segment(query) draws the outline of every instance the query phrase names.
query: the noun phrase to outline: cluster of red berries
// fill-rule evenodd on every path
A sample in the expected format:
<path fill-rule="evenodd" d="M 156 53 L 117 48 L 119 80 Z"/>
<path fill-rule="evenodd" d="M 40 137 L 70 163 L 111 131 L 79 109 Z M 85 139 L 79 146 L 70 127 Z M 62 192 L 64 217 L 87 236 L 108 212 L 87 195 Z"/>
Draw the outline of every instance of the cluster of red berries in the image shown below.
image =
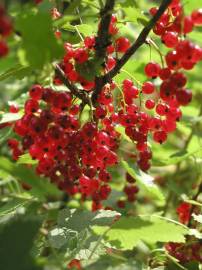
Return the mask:
<path fill-rule="evenodd" d="M 32 158 L 38 161 L 36 168 L 37 174 L 48 177 L 61 189 L 71 195 L 80 192 L 83 199 L 91 197 L 93 201 L 93 210 L 101 207 L 100 201 L 107 199 L 111 190 L 108 184 L 111 180 L 111 174 L 105 169 L 118 163 L 118 159 L 115 151 L 118 146 L 118 139 L 119 135 L 112 125 L 103 124 L 103 129 L 98 129 L 94 122 L 88 122 L 81 126 L 79 119 L 79 105 L 75 104 L 70 93 L 63 91 L 56 92 L 49 88 L 44 88 L 39 85 L 35 85 L 29 90 L 30 99 L 27 100 L 24 107 L 24 114 L 22 118 L 15 122 L 14 129 L 15 133 L 21 137 L 21 142 L 15 139 L 10 139 L 8 142 L 13 154 L 13 158 L 16 160 L 24 153 L 28 152 Z"/>
<path fill-rule="evenodd" d="M 135 202 L 136 200 L 136 196 L 139 191 L 139 189 L 135 184 L 136 180 L 130 175 L 127 172 L 126 175 L 126 180 L 127 184 L 125 186 L 123 190 L 125 194 L 126 198 L 127 199 L 118 200 L 117 202 L 117 206 L 120 208 L 125 208 L 126 204 L 126 202 L 131 203 Z"/>
<path fill-rule="evenodd" d="M 81 270 L 82 268 L 80 261 L 81 260 L 76 259 L 72 259 L 74 260 L 71 260 L 67 266 L 67 269 L 76 269 Z"/>
<path fill-rule="evenodd" d="M 193 237 L 189 236 L 187 236 L 186 243 L 169 243 L 165 245 L 166 250 L 168 251 L 170 255 L 171 255 L 177 259 L 182 263 L 186 263 L 192 261 L 197 261 L 201 263 L 202 263 L 202 246 L 199 240 Z M 177 211 L 178 217 L 180 222 L 187 225 L 190 221 L 191 217 L 191 206 L 188 202 L 183 202 L 178 206 Z"/>
<path fill-rule="evenodd" d="M 10 18 L 8 17 L 4 8 L 1 4 L 0 7 L 0 58 L 6 56 L 8 54 L 9 50 L 8 46 L 5 40 L 6 40 L 7 37 L 10 36 L 10 35 L 12 31 L 12 24 Z"/>
<path fill-rule="evenodd" d="M 188 203 L 184 202 L 182 203 L 178 206 L 177 211 L 178 217 L 180 222 L 184 224 L 188 224 L 188 223 L 190 220 L 191 216 L 190 212 L 191 208 L 191 205 Z"/>
<path fill-rule="evenodd" d="M 172 243 L 166 244 L 165 248 L 169 253 L 171 255 L 177 259 L 178 259 L 180 263 L 187 263 L 192 261 L 196 261 L 202 263 L 202 246 L 199 240 L 195 241 L 197 240 L 193 239 L 192 242 L 184 244 L 178 243 Z"/>
<path fill-rule="evenodd" d="M 117 86 L 113 83 L 104 86 L 98 100 L 99 105 L 95 108 L 95 114 L 97 118 L 102 119 L 107 116 L 109 121 L 114 125 L 120 124 L 125 127 L 126 133 L 135 143 L 137 152 L 136 161 L 140 168 L 145 171 L 150 168 L 150 161 L 152 154 L 147 142 L 148 135 L 151 133 L 155 142 L 162 143 L 167 140 L 167 134 L 176 130 L 176 123 L 181 117 L 181 113 L 180 106 L 185 106 L 192 100 L 192 94 L 190 90 L 184 88 L 187 81 L 186 77 L 180 69 L 189 69 L 202 59 L 202 49 L 196 45 L 187 40 L 182 40 L 180 36 L 181 33 L 174 30 L 176 22 L 181 18 L 182 25 L 184 17 L 180 16 L 180 12 L 174 12 L 180 4 L 179 1 L 173 1 L 168 10 L 160 19 L 156 27 L 163 24 L 164 36 L 165 44 L 169 44 L 170 34 L 175 33 L 177 40 L 174 45 L 175 51 L 168 52 L 165 58 L 168 67 L 160 67 L 159 63 L 150 62 L 145 67 L 145 75 L 150 79 L 160 78 L 162 82 L 159 91 L 153 81 L 145 81 L 139 90 L 130 79 L 123 80 L 123 99 L 116 113 L 114 106 L 112 90 Z M 78 71 L 77 66 L 86 63 L 94 56 L 96 41 L 95 36 L 85 37 L 83 47 L 75 48 L 69 43 L 65 44 L 66 53 L 60 65 L 68 79 L 73 83 L 79 83 L 84 91 L 94 91 L 95 81 L 87 81 Z M 113 41 L 107 48 L 107 58 L 103 72 L 106 73 L 112 69 L 116 64 L 116 57 L 117 53 L 125 53 L 130 46 L 130 41 L 124 37 L 115 37 L 118 33 L 117 22 L 117 18 L 113 14 L 109 28 L 109 34 L 113 36 Z M 170 55 L 178 55 L 178 62 L 174 61 Z M 57 84 L 63 84 L 57 76 L 54 81 Z M 151 14 L 154 15 L 158 8 L 151 8 Z M 173 17 L 179 18 L 173 21 Z M 172 14 L 169 9 L 173 10 Z M 160 35 L 160 31 L 156 34 Z M 143 99 L 144 103 L 140 101 Z"/>
<path fill-rule="evenodd" d="M 94 89 L 95 83 L 94 79 L 90 81 L 85 78 L 79 72 L 77 67 L 86 63 L 95 56 L 95 52 L 96 38 L 95 36 L 89 36 L 85 38 L 82 46 L 78 48 L 73 48 L 72 44 L 66 42 L 64 46 L 66 52 L 62 62 L 61 61 L 60 65 L 68 79 L 73 83 L 79 83 L 85 91 L 91 91 Z M 125 53 L 130 46 L 130 42 L 127 38 L 123 37 L 117 37 L 119 38 L 114 38 L 114 42 L 107 47 L 107 59 L 103 69 L 104 74 L 105 73 L 112 69 L 116 64 L 115 53 Z M 112 15 L 111 22 L 109 28 L 109 35 L 114 36 L 118 33 L 118 29 L 116 26 L 117 19 L 115 15 Z M 104 86 L 102 96 L 108 94 L 104 101 L 108 103 L 112 103 L 112 97 L 110 100 L 111 93 L 103 93 L 107 90 Z M 54 81 L 57 84 L 62 84 L 62 82 L 56 77 Z"/>
<path fill-rule="evenodd" d="M 176 130 L 176 123 L 181 117 L 180 106 L 186 106 L 191 100 L 192 96 L 191 91 L 185 88 L 187 78 L 183 73 L 183 69 L 192 69 L 196 63 L 202 59 L 202 49 L 188 40 L 184 40 L 181 34 L 188 33 L 188 23 L 191 19 L 196 26 L 201 24 L 201 11 L 194 11 L 189 19 L 183 16 L 182 7 L 179 1 L 174 0 L 155 26 L 154 32 L 161 37 L 166 46 L 173 49 L 164 58 L 167 67 L 161 67 L 158 63 L 150 62 L 145 66 L 146 81 L 137 85 L 130 79 L 125 79 L 122 84 L 122 96 L 116 95 L 113 90 L 118 86 L 113 81 L 104 85 L 97 99 L 97 103 L 92 109 L 92 114 L 89 121 L 82 125 L 79 120 L 81 111 L 79 105 L 74 103 L 75 99 L 69 91 L 57 91 L 37 85 L 33 86 L 29 93 L 30 99 L 26 101 L 23 118 L 15 123 L 14 130 L 21 138 L 20 143 L 15 140 L 10 140 L 9 144 L 13 150 L 13 156 L 15 160 L 23 153 L 29 152 L 32 158 L 38 160 L 36 169 L 38 174 L 47 176 L 63 190 L 70 194 L 81 192 L 83 199 L 90 196 L 93 200 L 93 209 L 101 208 L 101 201 L 107 199 L 110 192 L 110 187 L 107 183 L 111 181 L 111 176 L 106 169 L 110 166 L 116 165 L 118 161 L 116 151 L 119 146 L 118 142 L 121 135 L 116 131 L 116 126 L 120 125 L 125 128 L 125 132 L 134 143 L 136 151 L 135 161 L 142 170 L 147 171 L 151 166 L 150 161 L 153 156 L 147 140 L 151 135 L 155 142 L 162 143 L 167 140 L 167 134 Z M 88 80 L 79 70 L 95 58 L 96 36 L 87 36 L 79 46 L 65 43 L 65 54 L 59 65 L 68 80 L 79 87 L 81 91 L 86 91 L 90 99 L 95 87 L 95 78 Z M 128 39 L 119 35 L 116 16 L 112 15 L 108 33 L 112 38 L 112 43 L 108 44 L 106 60 L 101 69 L 100 74 L 107 74 L 117 63 L 117 55 L 126 53 L 131 45 Z M 129 201 L 134 201 L 137 187 L 130 183 L 125 187 L 124 191 Z M 57 85 L 64 85 L 61 80 L 56 74 L 53 81 Z M 56 20 L 60 15 L 55 8 L 51 13 Z M 155 84 L 154 78 L 160 79 L 160 88 Z M 157 10 L 153 7 L 150 12 L 153 16 Z"/>
<path fill-rule="evenodd" d="M 43 0 L 34 0 L 35 5 L 36 4 L 40 4 Z"/>

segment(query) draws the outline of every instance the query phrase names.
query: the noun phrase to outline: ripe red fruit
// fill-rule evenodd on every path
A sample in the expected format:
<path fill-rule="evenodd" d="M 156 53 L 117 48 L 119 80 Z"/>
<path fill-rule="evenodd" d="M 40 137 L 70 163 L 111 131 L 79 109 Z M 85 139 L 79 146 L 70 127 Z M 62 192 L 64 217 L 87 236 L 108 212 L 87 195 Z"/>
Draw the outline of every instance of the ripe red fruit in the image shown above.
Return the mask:
<path fill-rule="evenodd" d="M 191 205 L 185 202 L 182 203 L 178 206 L 177 211 L 179 218 L 180 222 L 184 224 L 185 224 L 189 221 L 190 217 L 190 215 Z"/>
<path fill-rule="evenodd" d="M 154 62 L 149 62 L 145 67 L 144 72 L 145 70 L 145 75 L 146 73 L 147 77 L 151 78 L 155 79 L 154 78 L 158 77 L 160 70 L 160 65 Z"/>
<path fill-rule="evenodd" d="M 74 260 L 70 260 L 72 261 L 68 264 L 67 269 L 74 269 L 72 268 L 80 270 L 82 269 L 80 261 L 77 259 L 72 259 Z"/>
<path fill-rule="evenodd" d="M 176 94 L 177 101 L 178 101 L 180 105 L 186 106 L 187 105 L 191 102 L 192 98 L 192 92 L 190 90 L 186 89 L 180 89 L 182 90 L 178 90 Z"/>
<path fill-rule="evenodd" d="M 37 112 L 38 108 L 39 110 L 39 105 L 37 101 L 32 99 L 30 99 L 26 101 L 25 105 L 24 109 L 25 107 L 25 113 L 27 114 L 31 114 Z"/>
<path fill-rule="evenodd" d="M 95 37 L 93 36 L 89 36 L 84 39 L 84 43 L 86 47 L 87 48 L 92 49 L 95 45 Z"/>
<path fill-rule="evenodd" d="M 194 10 L 191 15 L 192 20 L 195 26 L 199 26 L 202 25 L 202 9 L 198 9 L 200 10 Z"/>
<path fill-rule="evenodd" d="M 77 62 L 81 64 L 87 61 L 89 56 L 87 51 L 86 50 L 82 48 L 79 48 L 75 50 L 74 54 L 74 58 Z"/>
<path fill-rule="evenodd" d="M 154 108 L 155 106 L 155 101 L 151 99 L 147 100 L 146 99 L 145 106 L 148 110 L 149 108 L 149 110 Z"/>
<path fill-rule="evenodd" d="M 107 69 L 107 70 L 111 70 L 116 64 L 116 60 L 112 57 L 110 57 L 112 56 L 108 57 L 106 65 Z"/>
<path fill-rule="evenodd" d="M 167 135 L 165 131 L 156 131 L 155 133 L 154 131 L 153 137 L 154 141 L 160 143 L 161 144 L 166 141 L 167 137 Z"/>
<path fill-rule="evenodd" d="M 118 38 L 115 42 L 117 44 L 115 45 L 117 52 L 125 53 L 129 48 L 130 46 L 130 42 L 127 38 L 123 37 Z"/>
<path fill-rule="evenodd" d="M 166 114 L 167 106 L 164 104 L 160 104 L 162 103 L 158 104 L 156 107 L 156 111 L 158 115 L 159 114 L 161 116 L 165 115 Z"/>
<path fill-rule="evenodd" d="M 186 16 L 184 17 L 184 21 L 183 30 L 184 34 L 188 34 L 188 33 L 192 32 L 194 24 L 193 25 L 192 17 L 190 16 Z"/>
<path fill-rule="evenodd" d="M 154 84 L 153 83 L 148 81 L 149 82 L 145 82 L 142 87 L 142 92 L 145 94 L 152 94 L 154 92 L 155 88 Z"/>
<path fill-rule="evenodd" d="M 0 57 L 4 57 L 8 54 L 9 50 L 9 49 L 6 43 L 4 42 L 6 41 L 1 40 L 0 43 Z"/>
<path fill-rule="evenodd" d="M 168 31 L 169 32 L 165 32 L 162 36 L 162 42 L 169 48 L 173 48 L 177 45 L 178 41 L 178 36 L 176 32 L 172 32 Z"/>
<path fill-rule="evenodd" d="M 168 68 L 172 70 L 175 69 L 176 69 L 180 66 L 179 61 L 179 56 L 176 51 L 170 51 L 172 52 L 168 52 L 165 58 Z"/>
<path fill-rule="evenodd" d="M 0 17 L 0 35 L 3 35 L 1 36 L 6 37 L 10 35 L 12 31 L 12 25 L 10 19 L 6 16 L 4 15 Z"/>
<path fill-rule="evenodd" d="M 33 85 L 31 89 L 29 90 L 29 94 L 32 99 L 37 100 L 41 99 L 42 95 L 43 89 L 40 85 Z"/>
<path fill-rule="evenodd" d="M 171 74 L 171 72 L 169 68 L 162 68 L 159 73 L 159 76 L 161 80 L 165 80 L 169 78 Z"/>

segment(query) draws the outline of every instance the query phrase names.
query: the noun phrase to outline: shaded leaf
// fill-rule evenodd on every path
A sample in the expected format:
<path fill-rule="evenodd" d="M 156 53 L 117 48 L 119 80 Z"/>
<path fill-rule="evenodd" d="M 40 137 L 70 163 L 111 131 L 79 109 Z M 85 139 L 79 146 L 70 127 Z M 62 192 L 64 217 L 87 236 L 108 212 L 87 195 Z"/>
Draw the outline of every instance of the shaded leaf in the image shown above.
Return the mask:
<path fill-rule="evenodd" d="M 4 80 L 10 77 L 12 77 L 20 79 L 24 78 L 26 76 L 30 75 L 31 69 L 30 67 L 20 66 L 22 65 L 16 65 L 16 66 L 8 70 L 2 74 L 0 74 L 0 81 Z"/>
<path fill-rule="evenodd" d="M 33 9 L 29 9 L 21 12 L 17 18 L 16 23 L 17 30 L 21 33 L 22 37 L 22 46 L 24 50 L 27 63 L 33 68 L 41 68 L 45 65 L 43 64 L 53 61 L 53 60 L 61 57 L 63 53 L 63 48 L 56 39 L 53 32 L 52 27 L 52 21 L 51 16 L 48 12 L 44 12 L 43 9 L 37 11 Z"/>
<path fill-rule="evenodd" d="M 16 178 L 24 183 L 26 183 L 32 187 L 32 188 L 29 192 L 33 195 L 41 199 L 45 199 L 46 196 L 55 195 L 53 196 L 57 196 L 61 193 L 60 192 L 57 188 L 57 187 L 52 184 L 46 179 L 37 176 L 33 169 L 29 168 L 26 167 L 20 164 L 13 163 L 7 159 L 3 157 L 0 157 L 0 169 L 6 172 L 14 178 Z"/>
<path fill-rule="evenodd" d="M 29 201 L 21 198 L 14 198 L 10 200 L 2 206 L 0 208 L 0 217 L 14 212 L 17 211 L 15 210 L 27 204 L 28 202 L 29 204 Z"/>
<path fill-rule="evenodd" d="M 31 250 L 33 246 L 33 242 L 35 238 L 41 224 L 41 220 L 37 218 L 32 218 L 18 217 L 18 218 L 2 226 L 0 232 L 0 243 L 1 241 L 0 250 L 0 263 L 1 269 L 8 270 L 12 270 L 16 268 L 22 270 L 39 270 L 43 268 L 37 266 L 31 254 Z"/>
<path fill-rule="evenodd" d="M 22 118 L 22 114 L 20 113 L 3 113 L 0 117 L 1 117 L 0 124 L 6 123 L 9 122 L 13 122 L 18 120 Z"/>

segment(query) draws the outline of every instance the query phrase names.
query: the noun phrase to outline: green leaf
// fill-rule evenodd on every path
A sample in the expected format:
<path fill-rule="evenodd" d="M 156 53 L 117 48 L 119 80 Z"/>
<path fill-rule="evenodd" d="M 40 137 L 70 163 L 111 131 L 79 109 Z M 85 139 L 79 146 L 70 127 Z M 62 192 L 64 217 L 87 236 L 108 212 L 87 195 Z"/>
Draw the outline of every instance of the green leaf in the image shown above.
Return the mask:
<path fill-rule="evenodd" d="M 106 256 L 108 255 L 102 256 L 101 256 L 99 260 L 93 261 L 89 260 L 83 263 L 82 265 L 84 265 L 85 269 L 92 270 L 116 270 L 146 270 L 143 267 L 142 263 L 138 262 L 135 261 L 134 258 L 126 258 L 121 256 L 117 254 L 111 254 L 111 256 Z"/>
<path fill-rule="evenodd" d="M 138 184 L 147 194 L 147 195 L 151 197 L 155 200 L 161 205 L 164 205 L 165 203 L 165 198 L 163 194 L 157 185 L 153 182 L 154 180 L 155 179 L 151 176 L 145 173 L 135 166 L 131 167 L 126 161 L 122 160 L 121 163 L 124 168 L 131 176 L 135 178 Z"/>
<path fill-rule="evenodd" d="M 162 158 L 163 159 L 154 160 L 156 166 L 163 166 L 168 165 L 177 164 L 187 159 L 195 154 L 200 151 L 202 150 L 200 149 L 193 151 L 190 152 L 186 150 L 183 150 L 175 153 L 171 155 L 167 158 L 166 159 Z"/>
<path fill-rule="evenodd" d="M 13 122 L 18 120 L 22 118 L 22 114 L 20 113 L 4 113 L 0 115 L 1 118 L 0 123 L 1 124 L 9 122 Z"/>
<path fill-rule="evenodd" d="M 65 14 L 72 14 L 76 8 L 78 8 L 82 1 L 80 0 L 75 0 L 73 1 L 67 0 L 64 1 L 70 3 L 68 4 L 68 8 L 65 10 Z"/>
<path fill-rule="evenodd" d="M 1 128 L 0 141 L 0 145 L 1 145 L 10 137 L 12 137 L 12 135 L 11 135 L 13 131 L 13 129 L 9 126 L 10 127 L 6 127 L 2 129 Z"/>
<path fill-rule="evenodd" d="M 138 8 L 138 2 L 135 0 L 125 0 L 125 2 L 124 0 L 122 4 L 121 2 L 121 6 L 124 7 L 129 7 Z"/>
<path fill-rule="evenodd" d="M 93 81 L 95 77 L 95 76 L 99 75 L 99 73 L 101 69 L 101 65 L 103 61 L 98 59 L 89 59 L 88 61 L 82 64 L 76 64 L 75 67 L 76 71 L 87 80 L 89 81 Z"/>
<path fill-rule="evenodd" d="M 84 35 L 84 36 L 88 36 L 92 35 L 95 30 L 96 29 L 92 28 L 94 27 L 88 24 L 82 24 L 74 26 L 77 27 L 78 31 Z"/>
<path fill-rule="evenodd" d="M 61 248 L 69 242 L 71 241 L 71 238 L 76 236 L 76 232 L 65 228 L 56 228 L 52 230 L 51 230 L 49 234 L 49 242 L 51 246 L 57 249 L 59 249 Z"/>
<path fill-rule="evenodd" d="M 105 254 L 105 248 L 103 244 L 101 242 L 98 246 L 99 237 L 98 236 L 90 235 L 92 236 L 88 237 L 84 244 L 81 247 L 78 251 L 75 258 L 81 260 L 88 260 L 89 258 L 93 260 L 99 259 L 100 255 Z"/>
<path fill-rule="evenodd" d="M 38 270 L 43 269 L 36 265 L 35 261 L 31 255 L 31 248 L 32 250 L 34 240 L 41 224 L 41 220 L 37 218 L 31 218 L 19 217 L 4 225 L 1 226 L 0 235 L 0 263 L 1 269 L 8 270 L 12 270 L 16 268 L 22 270 Z"/>
<path fill-rule="evenodd" d="M 95 225 L 104 226 L 108 225 L 113 222 L 114 218 L 120 215 L 118 212 L 109 210 L 101 210 L 94 212 L 85 211 L 72 209 L 73 210 L 65 209 L 61 211 L 60 212 L 58 216 L 58 226 L 61 227 L 66 227 L 69 229 L 80 232 L 81 231 L 86 228 L 88 228 Z M 82 220 L 82 223 L 78 221 Z"/>
<path fill-rule="evenodd" d="M 2 81 L 8 78 L 13 77 L 19 79 L 21 79 L 25 77 L 26 76 L 30 75 L 31 69 L 32 68 L 20 65 L 16 65 L 15 67 L 11 68 L 2 74 L 0 74 L 0 81 Z"/>
<path fill-rule="evenodd" d="M 115 125 L 115 130 L 121 134 L 122 138 L 129 142 L 132 142 L 132 140 L 127 136 L 125 132 L 125 128 L 123 126 L 117 125 L 116 127 Z"/>
<path fill-rule="evenodd" d="M 148 23 L 148 19 L 142 12 L 139 8 L 135 8 L 130 6 L 128 7 L 124 7 L 123 9 L 125 13 L 125 19 L 128 21 L 136 23 L 140 23 L 144 25 L 146 25 Z"/>
<path fill-rule="evenodd" d="M 155 216 L 147 217 L 142 217 L 123 217 L 113 224 L 110 230 L 106 234 L 106 238 L 111 244 L 115 246 L 119 249 L 126 250 L 131 250 L 137 245 L 139 241 L 143 241 L 150 244 L 154 244 L 158 242 L 164 242 L 162 243 L 171 242 L 185 242 L 185 238 L 184 235 L 188 234 L 188 230 L 185 226 L 178 224 L 171 220 L 165 219 L 162 217 Z M 103 232 L 103 228 L 95 227 L 94 228 L 95 233 L 102 234 Z"/>
<path fill-rule="evenodd" d="M 10 200 L 2 206 L 0 208 L 0 217 L 5 215 L 10 214 L 16 211 L 16 209 L 17 209 L 24 206 L 25 205 L 29 202 L 29 201 L 22 198 L 14 198 Z"/>
<path fill-rule="evenodd" d="M 41 200 L 45 200 L 46 197 L 52 195 L 57 197 L 60 193 L 56 186 L 55 186 L 48 181 L 48 179 L 40 178 L 42 177 L 37 176 L 33 169 L 29 168 L 26 167 L 20 164 L 13 163 L 6 158 L 2 157 L 0 157 L 0 169 L 4 171 L 14 178 L 16 178 L 24 183 L 26 183 L 32 187 L 32 189 L 28 192 L 31 194 L 41 199 Z"/>
<path fill-rule="evenodd" d="M 44 10 L 37 10 L 28 8 L 30 9 L 25 10 L 19 14 L 16 20 L 16 24 L 17 30 L 21 33 L 22 37 L 22 46 L 24 50 L 27 63 L 33 68 L 43 68 L 44 64 L 52 61 L 61 57 L 63 53 L 63 47 L 55 37 L 53 32 L 51 15 L 47 12 L 42 11 Z"/>
<path fill-rule="evenodd" d="M 25 154 L 20 156 L 17 162 L 17 164 L 36 164 L 39 162 L 37 160 L 33 160 L 29 153 L 27 153 Z"/>
<path fill-rule="evenodd" d="M 70 257 L 81 259 L 96 258 L 98 257 L 98 254 L 103 254 L 103 249 L 102 238 L 95 235 L 91 229 L 94 225 L 104 226 L 111 225 L 115 218 L 119 213 L 114 211 L 104 210 L 100 210 L 93 213 L 92 212 L 73 209 L 65 209 L 60 212 L 58 216 L 57 227 L 51 231 L 50 231 L 48 239 L 51 246 L 57 249 L 62 249 L 69 253 Z"/>

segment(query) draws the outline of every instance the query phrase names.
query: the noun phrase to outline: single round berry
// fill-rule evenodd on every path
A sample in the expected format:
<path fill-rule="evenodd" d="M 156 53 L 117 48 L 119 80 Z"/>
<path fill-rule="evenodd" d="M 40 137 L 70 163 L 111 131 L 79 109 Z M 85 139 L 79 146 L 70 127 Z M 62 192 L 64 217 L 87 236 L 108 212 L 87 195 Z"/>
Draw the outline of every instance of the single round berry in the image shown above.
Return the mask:
<path fill-rule="evenodd" d="M 130 42 L 127 38 L 123 37 L 118 38 L 115 42 L 115 45 L 117 52 L 124 53 L 128 50 L 130 46 Z"/>
<path fill-rule="evenodd" d="M 146 75 L 147 75 L 147 77 L 151 78 L 155 79 L 154 78 L 158 77 L 160 70 L 160 65 L 154 62 L 151 62 L 146 65 L 144 70 Z"/>
<path fill-rule="evenodd" d="M 152 94 L 154 92 L 155 88 L 154 84 L 151 82 L 145 82 L 142 87 L 142 92 L 145 94 Z"/>

